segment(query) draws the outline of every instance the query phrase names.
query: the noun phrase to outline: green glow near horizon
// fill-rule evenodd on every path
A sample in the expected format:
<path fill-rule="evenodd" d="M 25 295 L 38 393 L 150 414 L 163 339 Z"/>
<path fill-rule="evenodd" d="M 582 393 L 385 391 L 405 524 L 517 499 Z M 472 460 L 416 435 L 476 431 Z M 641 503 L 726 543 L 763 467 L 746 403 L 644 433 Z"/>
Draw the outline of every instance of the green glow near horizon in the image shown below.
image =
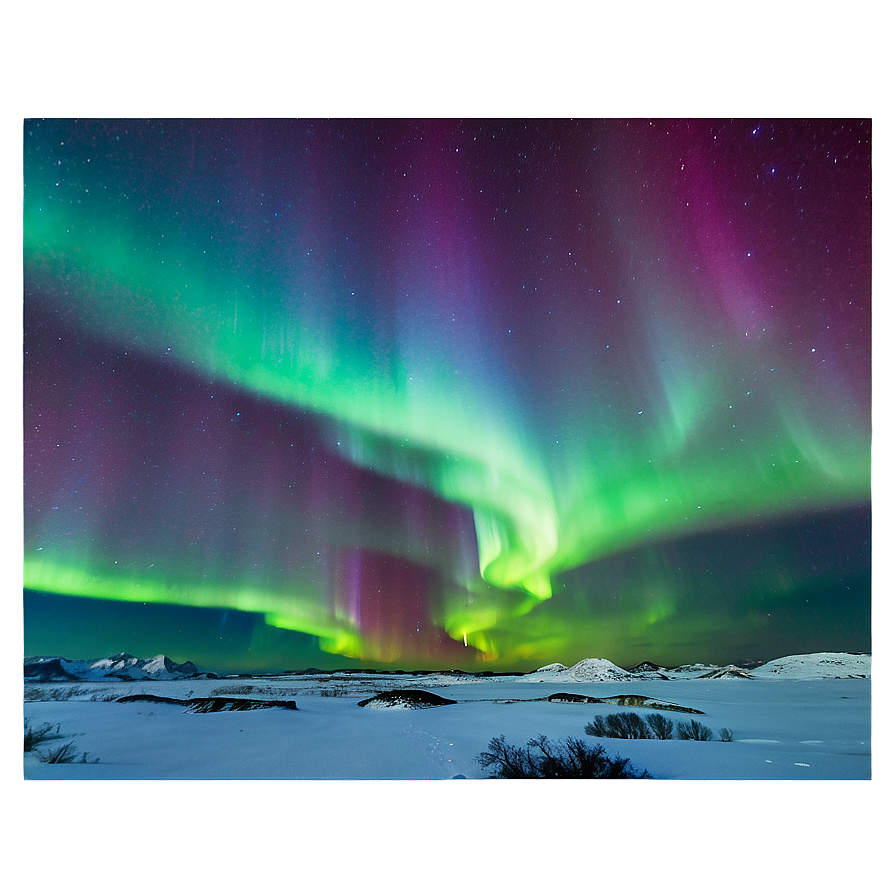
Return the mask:
<path fill-rule="evenodd" d="M 24 588 L 58 594 L 72 594 L 99 599 L 149 603 L 173 604 L 203 608 L 226 608 L 262 614 L 269 625 L 303 632 L 319 637 L 323 648 L 329 652 L 351 656 L 361 656 L 358 635 L 348 626 L 340 626 L 322 612 L 315 600 L 301 598 L 294 594 L 287 595 L 270 593 L 248 587 L 211 586 L 201 582 L 185 582 L 176 584 L 112 574 L 105 574 L 53 561 L 34 554 L 27 555 L 24 570 Z M 271 612 L 269 607 L 285 603 L 290 610 Z"/>

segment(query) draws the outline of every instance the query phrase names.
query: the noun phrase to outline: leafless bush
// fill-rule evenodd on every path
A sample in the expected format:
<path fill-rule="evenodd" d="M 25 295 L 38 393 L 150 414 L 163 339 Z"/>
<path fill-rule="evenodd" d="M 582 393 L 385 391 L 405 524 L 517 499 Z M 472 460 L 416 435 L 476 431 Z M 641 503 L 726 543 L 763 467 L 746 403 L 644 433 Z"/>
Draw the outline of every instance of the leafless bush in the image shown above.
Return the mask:
<path fill-rule="evenodd" d="M 719 730 L 719 737 L 720 741 L 725 742 L 731 742 L 733 739 L 733 735 L 731 730 L 727 728 L 723 728 Z"/>
<path fill-rule="evenodd" d="M 709 741 L 713 739 L 713 734 L 711 729 L 696 720 L 690 720 L 686 723 L 678 722 L 677 727 L 678 738 L 684 740 L 690 740 Z"/>
<path fill-rule="evenodd" d="M 598 715 L 590 722 L 585 725 L 585 733 L 593 736 L 602 737 L 609 737 L 604 717 Z"/>
<path fill-rule="evenodd" d="M 595 736 L 628 739 L 650 739 L 652 735 L 650 729 L 643 719 L 637 713 L 628 712 L 612 714 L 605 717 L 596 716 L 594 720 L 586 725 L 585 733 Z"/>
<path fill-rule="evenodd" d="M 87 763 L 89 753 L 82 752 L 79 759 L 78 754 L 71 740 L 57 747 L 39 754 L 40 760 L 49 764 L 54 764 Z"/>
<path fill-rule="evenodd" d="M 653 713 L 646 716 L 646 721 L 656 739 L 664 740 L 673 738 L 673 734 L 674 726 L 672 721 L 666 717 L 658 713 Z"/>
<path fill-rule="evenodd" d="M 47 722 L 35 729 L 26 719 L 24 733 L 24 753 L 34 753 L 40 761 L 51 764 L 72 763 L 76 762 L 87 763 L 89 754 L 85 752 L 81 753 L 80 759 L 74 745 L 74 741 L 70 741 L 45 750 L 37 750 L 38 746 L 48 741 L 62 738 L 59 724 L 54 726 Z M 95 759 L 95 763 L 100 761 Z"/>
<path fill-rule="evenodd" d="M 51 764 L 73 763 L 77 755 L 73 742 L 69 741 L 40 754 L 41 761 Z"/>
<path fill-rule="evenodd" d="M 617 756 L 611 760 L 602 746 L 590 747 L 581 740 L 570 737 L 558 744 L 550 742 L 544 734 L 528 741 L 527 746 L 523 748 L 507 744 L 503 735 L 491 740 L 487 751 L 481 752 L 477 760 L 482 767 L 492 770 L 491 778 L 650 778 L 648 772 L 639 772 L 631 765 L 630 760 Z"/>
<path fill-rule="evenodd" d="M 46 723 L 35 729 L 26 719 L 24 733 L 24 752 L 33 752 L 37 746 L 48 740 L 60 738 L 59 727 L 58 723 L 54 728 L 51 724 Z"/>

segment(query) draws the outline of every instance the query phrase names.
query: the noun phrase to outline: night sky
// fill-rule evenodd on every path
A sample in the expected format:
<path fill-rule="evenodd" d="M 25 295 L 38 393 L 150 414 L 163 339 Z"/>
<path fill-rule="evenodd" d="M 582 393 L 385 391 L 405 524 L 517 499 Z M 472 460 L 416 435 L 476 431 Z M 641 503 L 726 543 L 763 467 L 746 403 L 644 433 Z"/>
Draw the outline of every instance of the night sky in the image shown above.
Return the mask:
<path fill-rule="evenodd" d="M 856 120 L 536 120 L 243 121 L 29 120 L 24 121 L 24 654 L 169 656 L 223 672 L 320 667 L 523 669 L 600 655 L 617 663 L 766 660 L 790 653 L 871 649 L 871 124 Z"/>

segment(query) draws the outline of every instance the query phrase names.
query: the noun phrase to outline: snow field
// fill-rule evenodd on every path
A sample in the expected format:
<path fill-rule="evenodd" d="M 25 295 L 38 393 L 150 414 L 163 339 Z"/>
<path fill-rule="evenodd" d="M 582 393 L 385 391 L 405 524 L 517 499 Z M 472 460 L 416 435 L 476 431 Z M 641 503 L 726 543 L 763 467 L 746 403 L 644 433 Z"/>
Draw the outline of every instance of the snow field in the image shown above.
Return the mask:
<path fill-rule="evenodd" d="M 659 779 L 753 780 L 866 779 L 871 777 L 871 680 L 845 679 L 798 681 L 697 680 L 576 683 L 561 690 L 597 697 L 638 694 L 703 710 L 704 715 L 662 712 L 675 723 L 695 718 L 712 730 L 716 739 L 710 742 L 609 739 L 586 736 L 583 728 L 595 715 L 634 711 L 643 716 L 655 710 L 601 705 L 548 703 L 542 699 L 559 690 L 557 683 L 495 678 L 432 687 L 425 678 L 391 676 L 385 688 L 381 680 L 339 681 L 337 690 L 346 696 L 318 696 L 329 684 L 289 678 L 233 681 L 233 688 L 257 687 L 255 696 L 297 700 L 298 712 L 277 709 L 191 715 L 176 705 L 90 701 L 91 688 L 98 694 L 148 693 L 163 696 L 201 696 L 228 686 L 224 681 L 143 682 L 85 685 L 78 699 L 25 703 L 25 716 L 31 724 L 59 723 L 63 734 L 99 764 L 47 765 L 26 756 L 24 777 L 54 779 L 277 779 L 422 780 L 485 777 L 476 759 L 492 737 L 504 735 L 509 743 L 521 745 L 540 733 L 554 740 L 572 736 L 603 745 L 611 755 L 618 753 Z M 360 708 L 356 702 L 378 691 L 400 687 L 422 688 L 459 702 L 453 705 L 423 709 Z M 718 733 L 723 726 L 733 731 L 733 743 L 719 742 Z"/>

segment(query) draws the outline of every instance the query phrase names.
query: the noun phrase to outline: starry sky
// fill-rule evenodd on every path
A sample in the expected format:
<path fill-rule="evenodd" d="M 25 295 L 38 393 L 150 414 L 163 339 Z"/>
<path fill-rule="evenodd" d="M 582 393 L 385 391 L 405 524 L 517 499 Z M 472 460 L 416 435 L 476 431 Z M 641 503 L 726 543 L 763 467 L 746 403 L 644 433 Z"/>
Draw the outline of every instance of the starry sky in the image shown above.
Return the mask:
<path fill-rule="evenodd" d="M 518 670 L 601 655 L 617 663 L 767 660 L 794 652 L 871 649 L 871 123 L 857 120 L 26 120 L 24 124 L 24 654 L 168 656 L 222 672 L 307 668 L 449 668 Z"/>

